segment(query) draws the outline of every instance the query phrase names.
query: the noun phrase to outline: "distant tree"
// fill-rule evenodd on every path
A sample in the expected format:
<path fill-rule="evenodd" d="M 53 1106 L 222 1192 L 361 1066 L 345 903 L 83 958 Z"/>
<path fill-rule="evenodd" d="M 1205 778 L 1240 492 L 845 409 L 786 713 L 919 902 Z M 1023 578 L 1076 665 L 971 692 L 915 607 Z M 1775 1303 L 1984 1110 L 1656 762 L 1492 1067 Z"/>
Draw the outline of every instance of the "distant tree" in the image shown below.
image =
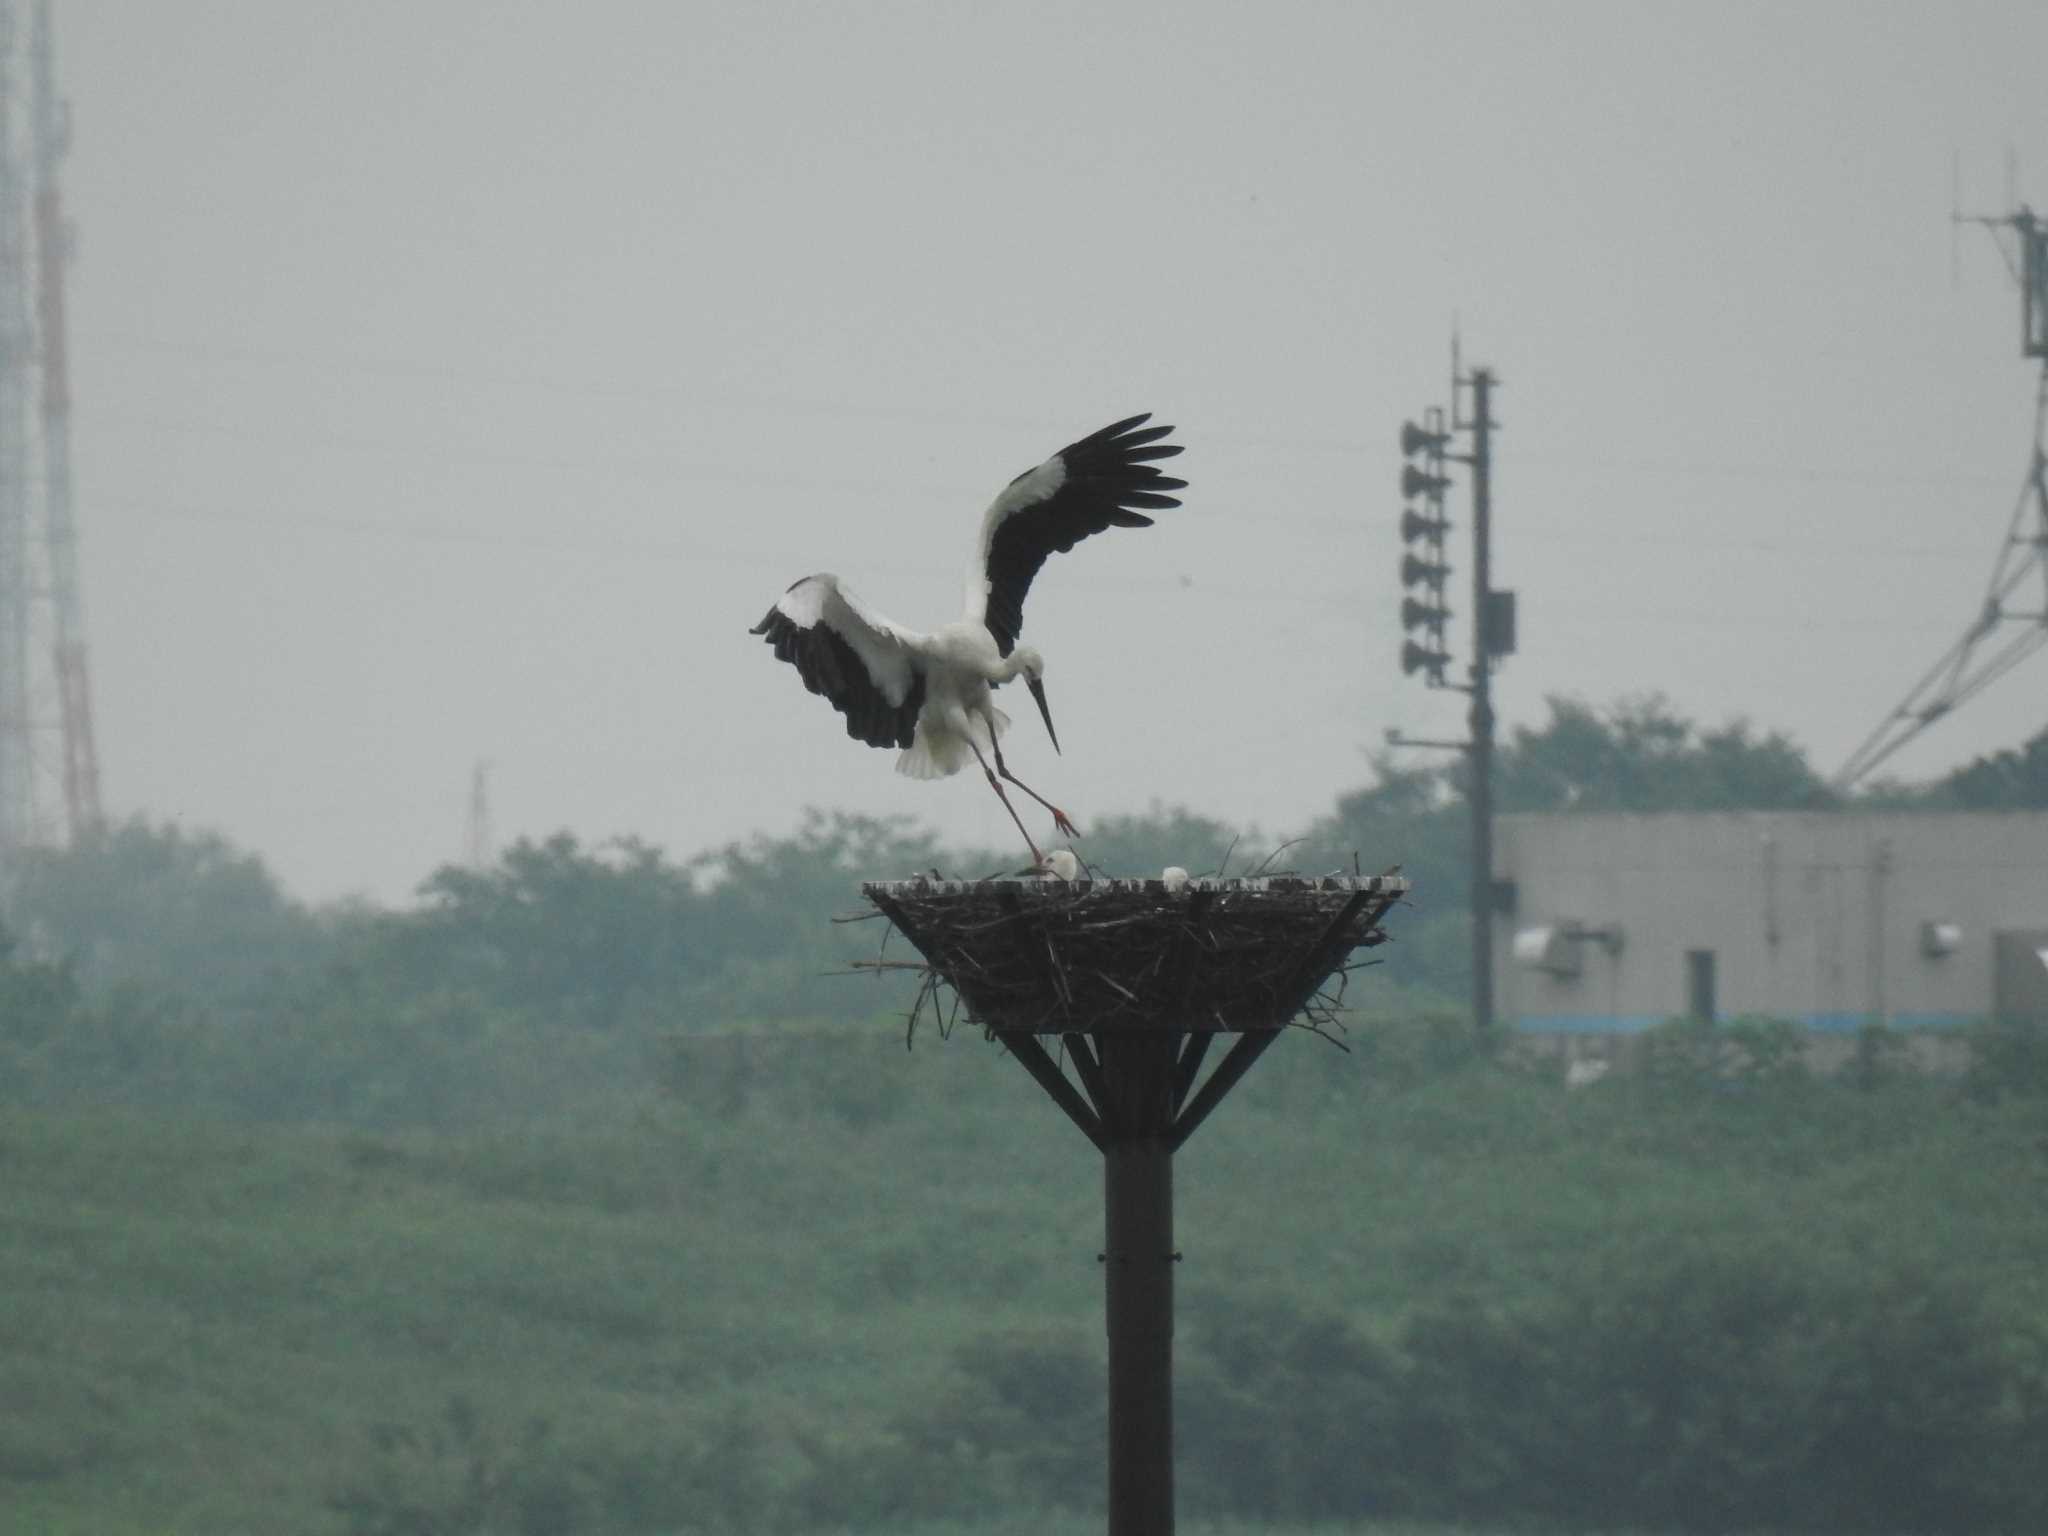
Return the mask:
<path fill-rule="evenodd" d="M 1933 787 L 1933 798 L 1964 809 L 1984 810 L 2048 809 L 2048 728 L 2015 748 L 1984 755 L 1950 773 Z"/>
<path fill-rule="evenodd" d="M 145 1089 L 176 1077 L 170 1066 L 180 1051 L 172 1008 L 123 987 L 100 1006 L 89 1002 L 69 961 L 37 956 L 11 932 L 0 926 L 0 1103 L 144 1102 L 149 1096 Z"/>
<path fill-rule="evenodd" d="M 698 883 L 705 961 L 694 996 L 693 1019 L 705 1021 L 855 1018 L 903 1005 L 900 988 L 843 975 L 852 959 L 874 957 L 882 931 L 870 925 L 834 925 L 833 917 L 863 910 L 858 886 L 862 880 L 912 878 L 936 870 L 949 878 L 971 878 L 1018 866 L 986 852 L 947 851 L 932 832 L 902 817 L 877 817 L 809 809 L 796 833 L 779 838 L 761 834 L 699 856 L 689 866 Z"/>
<path fill-rule="evenodd" d="M 766 910 L 804 904 L 824 895 L 843 909 L 859 880 L 915 877 L 936 868 L 949 877 L 968 877 L 983 873 L 988 854 L 950 855 L 931 832 L 903 816 L 878 817 L 809 808 L 795 833 L 781 837 L 759 834 L 698 856 L 688 866 L 714 898 L 714 908 Z"/>
<path fill-rule="evenodd" d="M 182 995 L 212 1009 L 247 1009 L 272 976 L 314 961 L 326 943 L 321 921 L 289 898 L 263 861 L 211 831 L 188 832 L 173 824 L 153 825 L 138 817 L 63 848 L 31 854 L 10 913 L 14 925 L 73 960 L 80 979 L 98 995 L 130 982 L 154 992 Z"/>
<path fill-rule="evenodd" d="M 1517 727 L 1496 757 L 1496 806 L 1501 812 L 1556 810 L 1637 812 L 1802 809 L 1832 805 L 1834 797 L 1799 747 L 1780 732 L 1757 736 L 1748 722 L 1738 719 L 1710 730 L 1678 716 L 1660 695 L 1625 699 L 1601 711 L 1579 699 L 1548 697 L 1550 718 L 1542 727 Z"/>
<path fill-rule="evenodd" d="M 1341 796 L 1331 814 L 1310 825 L 1300 844 L 1281 855 L 1289 863 L 1306 870 L 1356 869 L 1374 875 L 1398 863 L 1414 889 L 1410 902 L 1399 909 L 1388 927 L 1396 942 L 1374 954 L 1386 964 L 1388 979 L 1434 991 L 1447 1000 L 1463 1000 L 1470 992 L 1470 959 L 1466 907 L 1469 888 L 1469 820 L 1450 768 L 1442 763 L 1402 764 L 1383 754 L 1372 759 L 1373 783 Z"/>
<path fill-rule="evenodd" d="M 1146 813 L 1108 816 L 1088 824 L 1075 845 L 1092 866 L 1112 878 L 1153 878 L 1170 864 L 1185 868 L 1195 876 L 1222 874 L 1240 876 L 1252 873 L 1272 850 L 1271 841 L 1177 806 L 1170 809 L 1155 806 Z M 1291 866 L 1291 851 L 1280 853 L 1273 866 Z"/>
<path fill-rule="evenodd" d="M 40 1049 L 72 1028 L 84 1011 L 76 976 L 68 964 L 36 960 L 25 953 L 19 940 L 6 927 L 0 927 L 0 1063 L 18 1067 L 22 1053 Z"/>
<path fill-rule="evenodd" d="M 467 992 L 491 1005 L 564 1023 L 601 1027 L 616 1025 L 635 1006 L 685 990 L 692 978 L 691 932 L 698 899 L 689 875 L 650 845 L 625 837 L 587 850 L 567 831 L 541 841 L 519 840 L 488 870 L 442 867 L 421 884 L 421 908 L 371 924 L 368 951 L 354 957 L 383 973 L 383 984 L 422 993 Z"/>
<path fill-rule="evenodd" d="M 1313 825 L 1303 842 L 1321 849 L 1322 858 L 1348 864 L 1354 854 L 1363 873 L 1378 873 L 1390 857 L 1402 861 L 1405 870 L 1416 868 L 1412 854 L 1428 860 L 1432 850 L 1415 848 L 1418 834 L 1431 841 L 1448 832 L 1464 815 L 1450 768 L 1442 764 L 1401 764 L 1385 753 L 1371 759 L 1373 782 L 1340 797 L 1331 816 Z"/>

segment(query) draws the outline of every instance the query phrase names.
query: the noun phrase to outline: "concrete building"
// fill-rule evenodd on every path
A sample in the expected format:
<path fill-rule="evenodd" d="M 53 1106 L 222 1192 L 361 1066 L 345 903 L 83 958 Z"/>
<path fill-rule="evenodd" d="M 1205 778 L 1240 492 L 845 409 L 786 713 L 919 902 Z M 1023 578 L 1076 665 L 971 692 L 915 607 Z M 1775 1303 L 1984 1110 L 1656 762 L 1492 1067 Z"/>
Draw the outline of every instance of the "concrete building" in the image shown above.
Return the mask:
<path fill-rule="evenodd" d="M 1854 1030 L 1871 1021 L 1906 1029 L 1949 1028 L 1995 1015 L 2048 1021 L 2048 813 L 1509 814 L 1496 821 L 1496 867 L 1503 918 L 1496 925 L 1494 969 L 1500 1018 L 1519 1030 L 1574 1035 L 1634 1032 L 1681 1014 L 1726 1019 L 1752 1013 L 1792 1019 L 1820 1031 Z"/>

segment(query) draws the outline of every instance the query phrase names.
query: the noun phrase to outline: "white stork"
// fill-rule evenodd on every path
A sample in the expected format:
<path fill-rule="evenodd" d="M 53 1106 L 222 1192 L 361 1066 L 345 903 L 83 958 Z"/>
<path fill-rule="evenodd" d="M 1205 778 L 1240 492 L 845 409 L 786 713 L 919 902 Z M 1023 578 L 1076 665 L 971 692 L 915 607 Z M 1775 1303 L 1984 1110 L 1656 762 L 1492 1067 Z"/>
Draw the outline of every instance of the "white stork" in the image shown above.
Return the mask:
<path fill-rule="evenodd" d="M 1185 481 L 1163 475 L 1152 462 L 1180 454 L 1181 446 L 1161 442 L 1172 426 L 1145 427 L 1149 413 L 1126 418 L 1078 441 L 1011 481 L 982 516 L 961 619 L 927 634 L 897 625 L 864 605 L 831 574 L 814 574 L 791 585 L 751 632 L 765 637 L 778 658 L 793 664 L 810 692 L 824 695 L 845 718 L 848 736 L 873 746 L 901 748 L 896 771 L 919 780 L 949 776 L 976 760 L 1023 835 L 1037 866 L 1046 864 L 998 780 L 1011 782 L 1052 813 L 1058 833 L 1077 833 L 1067 814 L 1009 773 L 998 743 L 1010 720 L 991 700 L 992 689 L 1023 675 L 1058 751 L 1043 685 L 1044 661 L 1036 649 L 1018 645 L 1024 598 L 1047 557 L 1109 527 L 1146 527 L 1154 521 L 1137 509 L 1175 508 Z"/>

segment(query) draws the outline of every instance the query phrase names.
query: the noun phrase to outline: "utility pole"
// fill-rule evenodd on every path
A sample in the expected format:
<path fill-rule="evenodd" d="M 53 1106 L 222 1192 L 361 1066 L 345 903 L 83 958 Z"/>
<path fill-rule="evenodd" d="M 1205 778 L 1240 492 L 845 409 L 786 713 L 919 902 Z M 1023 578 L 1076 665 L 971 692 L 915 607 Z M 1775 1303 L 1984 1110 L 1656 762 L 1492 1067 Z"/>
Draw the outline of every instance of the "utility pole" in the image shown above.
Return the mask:
<path fill-rule="evenodd" d="M 1423 673 L 1426 686 L 1462 690 L 1470 695 L 1469 738 L 1461 742 L 1424 741 L 1388 732 L 1392 745 L 1447 747 L 1467 753 L 1467 799 L 1471 817 L 1470 915 L 1474 1014 L 1478 1028 L 1488 1032 L 1495 1022 L 1492 931 L 1496 897 L 1493 875 L 1492 794 L 1495 718 L 1491 695 L 1493 659 L 1513 653 L 1516 642 L 1516 595 L 1491 586 L 1492 438 L 1499 425 L 1492 410 L 1496 377 L 1489 368 L 1461 369 L 1454 350 L 1451 412 L 1432 406 L 1420 422 L 1406 422 L 1401 431 L 1403 497 L 1421 504 L 1404 509 L 1400 527 L 1406 545 L 1401 570 L 1404 587 L 1421 593 L 1403 598 L 1403 631 L 1419 631 L 1424 638 L 1404 640 L 1401 663 L 1404 674 Z M 1471 472 L 1473 562 L 1471 660 L 1465 685 L 1447 680 L 1451 659 L 1444 637 L 1451 614 L 1444 599 L 1451 568 L 1446 560 L 1448 468 L 1457 463 Z M 1470 452 L 1451 451 L 1457 433 L 1470 435 Z"/>
<path fill-rule="evenodd" d="M 1491 699 L 1491 659 L 1495 639 L 1490 626 L 1498 597 L 1505 597 L 1512 612 L 1512 595 L 1493 593 L 1490 568 L 1491 494 L 1492 373 L 1479 368 L 1471 374 L 1473 549 L 1473 607 L 1470 729 L 1471 733 L 1469 802 L 1471 813 L 1472 868 L 1471 915 L 1475 1016 L 1480 1030 L 1490 1029 L 1494 1021 L 1492 918 L 1494 913 L 1492 837 L 1492 771 L 1495 719 Z"/>

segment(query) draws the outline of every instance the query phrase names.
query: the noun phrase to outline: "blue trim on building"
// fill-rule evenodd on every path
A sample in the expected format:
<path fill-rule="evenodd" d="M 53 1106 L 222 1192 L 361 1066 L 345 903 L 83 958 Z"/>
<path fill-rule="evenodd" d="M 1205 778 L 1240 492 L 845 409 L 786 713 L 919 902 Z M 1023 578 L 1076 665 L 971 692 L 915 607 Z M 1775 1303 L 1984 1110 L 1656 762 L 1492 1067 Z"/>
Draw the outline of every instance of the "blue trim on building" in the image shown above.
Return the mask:
<path fill-rule="evenodd" d="M 1951 1012 L 1924 1012 L 1920 1013 L 1894 1013 L 1889 1022 L 1892 1029 L 1902 1031 L 1935 1032 L 1964 1030 L 1983 1022 L 1983 1016 Z M 1861 1028 L 1860 1021 L 1849 1028 Z"/>
<path fill-rule="evenodd" d="M 1667 1015 L 1540 1014 L 1520 1016 L 1514 1026 L 1522 1032 L 1552 1034 L 1628 1034 L 1639 1033 L 1665 1022 Z"/>
<path fill-rule="evenodd" d="M 1583 1034 L 1594 1035 L 1637 1034 L 1666 1022 L 1668 1015 L 1536 1014 L 1517 1017 L 1514 1028 L 1522 1032 L 1536 1034 Z M 1898 1031 L 1956 1031 L 1978 1022 L 1976 1015 L 1944 1012 L 1894 1013 L 1889 1026 Z M 1829 1012 L 1789 1017 L 1795 1023 L 1814 1033 L 1849 1034 L 1860 1032 L 1873 1017 L 1866 1013 Z"/>

